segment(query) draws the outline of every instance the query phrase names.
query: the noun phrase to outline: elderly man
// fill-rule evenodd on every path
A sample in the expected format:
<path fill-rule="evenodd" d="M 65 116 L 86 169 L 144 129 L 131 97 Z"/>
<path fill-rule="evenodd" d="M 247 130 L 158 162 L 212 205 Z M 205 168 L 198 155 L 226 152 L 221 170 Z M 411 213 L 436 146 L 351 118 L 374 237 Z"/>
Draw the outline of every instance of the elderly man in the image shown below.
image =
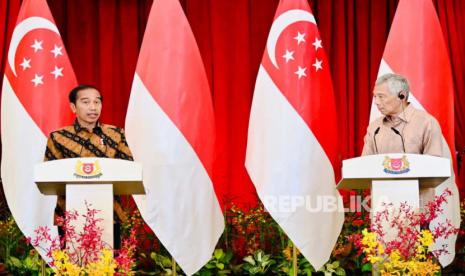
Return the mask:
<path fill-rule="evenodd" d="M 440 126 L 436 119 L 425 111 L 416 109 L 408 102 L 409 92 L 409 85 L 407 79 L 402 76 L 395 74 L 385 74 L 377 79 L 373 93 L 376 106 L 383 115 L 374 121 L 368 126 L 364 141 L 364 147 L 361 155 L 367 155 L 389 153 L 406 153 L 425 154 L 438 156 L 442 156 L 442 135 Z"/>

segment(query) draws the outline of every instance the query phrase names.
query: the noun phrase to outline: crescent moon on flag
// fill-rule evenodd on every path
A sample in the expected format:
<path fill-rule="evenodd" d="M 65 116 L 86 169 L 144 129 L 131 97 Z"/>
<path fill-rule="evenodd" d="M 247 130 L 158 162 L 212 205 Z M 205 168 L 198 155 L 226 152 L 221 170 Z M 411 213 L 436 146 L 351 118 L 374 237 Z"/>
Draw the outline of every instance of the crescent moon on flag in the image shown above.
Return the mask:
<path fill-rule="evenodd" d="M 8 62 L 12 71 L 15 76 L 17 76 L 14 64 L 15 57 L 17 48 L 20 42 L 26 34 L 33 30 L 38 29 L 46 29 L 54 32 L 58 34 L 60 33 L 54 23 L 42 17 L 29 17 L 18 24 L 15 29 L 12 35 L 10 46 L 8 54 Z"/>
<path fill-rule="evenodd" d="M 267 50 L 270 59 L 273 65 L 278 68 L 276 60 L 275 51 L 277 41 L 279 37 L 285 28 L 294 23 L 300 21 L 304 21 L 316 24 L 315 18 L 312 14 L 307 11 L 302 10 L 298 9 L 293 9 L 295 10 L 290 10 L 283 13 L 275 19 L 271 27 L 270 32 L 267 43 Z"/>

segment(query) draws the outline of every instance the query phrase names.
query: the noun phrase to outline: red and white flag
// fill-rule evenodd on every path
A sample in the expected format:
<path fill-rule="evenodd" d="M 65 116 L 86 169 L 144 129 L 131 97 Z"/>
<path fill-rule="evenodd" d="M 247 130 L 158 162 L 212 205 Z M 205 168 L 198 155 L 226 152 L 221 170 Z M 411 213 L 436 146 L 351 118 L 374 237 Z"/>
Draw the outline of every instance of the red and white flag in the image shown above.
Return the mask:
<path fill-rule="evenodd" d="M 378 74 L 380 76 L 389 73 L 396 73 L 404 76 L 409 80 L 410 88 L 409 102 L 417 109 L 425 110 L 437 119 L 441 127 L 443 135 L 443 155 L 453 161 L 454 167 L 456 166 L 454 141 L 454 95 L 451 68 L 446 46 L 439 21 L 432 1 L 422 0 L 400 0 L 390 31 Z M 448 187 L 453 193 L 444 209 L 444 214 L 429 225 L 432 230 L 439 222 L 449 219 L 455 227 L 460 227 L 459 193 L 455 183 L 454 173 L 451 178 L 436 188 L 436 194 L 440 194 Z M 443 254 L 439 260 L 444 267 L 453 261 L 455 254 L 455 246 L 456 236 L 451 236 L 446 240 L 442 239 L 436 242 L 436 248 L 441 248 L 445 243 L 450 254 Z M 370 122 L 381 116 L 374 103 L 372 102 Z"/>
<path fill-rule="evenodd" d="M 224 217 L 216 196 L 212 180 L 212 167 L 214 154 L 215 128 L 213 108 L 209 86 L 204 66 L 194 36 L 180 4 L 177 0 L 155 0 L 149 17 L 135 74 L 126 117 L 126 126 L 127 138 L 135 159 L 143 164 L 146 195 L 134 197 L 144 219 L 187 275 L 192 275 L 208 262 L 224 229 Z"/>
<path fill-rule="evenodd" d="M 306 0 L 281 0 L 271 27 L 265 51 L 257 78 L 249 123 L 246 165 L 249 174 L 265 207 L 301 252 L 317 270 L 328 260 L 339 235 L 343 222 L 342 202 L 339 194 L 335 188 L 335 176 L 334 169 L 338 169 L 338 152 L 335 99 L 328 64 L 314 17 Z"/>
<path fill-rule="evenodd" d="M 45 196 L 41 194 L 33 180 L 33 166 L 43 161 L 46 145 L 46 138 L 50 132 L 64 125 L 72 122 L 72 114 L 69 109 L 67 94 L 77 82 L 58 30 L 45 0 L 25 0 L 22 4 L 16 26 L 13 32 L 8 53 L 2 90 L 1 113 L 2 159 L 1 169 L 3 186 L 9 207 L 17 224 L 25 236 L 34 237 L 34 230 L 40 226 L 48 226 L 52 231 L 52 237 L 57 236 L 57 230 L 53 223 L 54 210 L 56 202 L 56 196 Z M 44 251 L 38 247 L 39 252 L 44 256 Z"/>

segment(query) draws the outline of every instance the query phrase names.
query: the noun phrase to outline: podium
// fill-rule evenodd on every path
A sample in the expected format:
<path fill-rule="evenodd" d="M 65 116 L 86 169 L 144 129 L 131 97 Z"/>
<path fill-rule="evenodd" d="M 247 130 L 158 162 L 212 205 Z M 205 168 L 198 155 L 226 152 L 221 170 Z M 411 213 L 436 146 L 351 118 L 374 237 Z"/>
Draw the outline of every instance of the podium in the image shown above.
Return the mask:
<path fill-rule="evenodd" d="M 394 208 L 400 206 L 401 202 L 406 202 L 413 208 L 421 208 L 420 195 L 422 193 L 426 195 L 422 198 L 429 199 L 433 199 L 431 195 L 432 189 L 439 185 L 451 176 L 451 163 L 450 159 L 428 155 L 393 153 L 365 156 L 344 160 L 342 168 L 342 178 L 336 187 L 339 189 L 371 189 L 371 211 L 372 215 L 384 209 L 381 203 L 392 203 Z"/>
<path fill-rule="evenodd" d="M 80 214 L 79 219 L 72 223 L 75 228 L 77 233 L 82 232 L 85 220 L 81 215 L 88 213 L 87 212 L 86 202 L 93 209 L 98 210 L 96 218 L 102 219 L 100 226 L 103 228 L 102 239 L 104 243 L 113 249 L 113 195 L 146 194 L 142 182 L 142 165 L 138 163 L 130 161 L 118 159 L 100 158 L 72 158 L 45 162 L 35 165 L 34 170 L 34 180 L 42 194 L 47 195 L 66 195 L 66 207 L 68 211 L 75 210 Z"/>

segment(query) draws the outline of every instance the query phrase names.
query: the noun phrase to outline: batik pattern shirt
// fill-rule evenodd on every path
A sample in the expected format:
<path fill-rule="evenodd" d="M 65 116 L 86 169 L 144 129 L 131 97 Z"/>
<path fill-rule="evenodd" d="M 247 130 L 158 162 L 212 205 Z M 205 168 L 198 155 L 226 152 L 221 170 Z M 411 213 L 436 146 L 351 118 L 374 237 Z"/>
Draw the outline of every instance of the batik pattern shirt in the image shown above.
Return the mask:
<path fill-rule="evenodd" d="M 51 133 L 48 138 L 45 154 L 45 161 L 69 158 L 84 157 L 96 157 L 111 158 L 129 160 L 133 160 L 132 154 L 128 146 L 123 129 L 111 125 L 99 124 L 91 132 L 86 128 L 81 127 L 76 119 L 73 125 L 64 127 Z"/>

